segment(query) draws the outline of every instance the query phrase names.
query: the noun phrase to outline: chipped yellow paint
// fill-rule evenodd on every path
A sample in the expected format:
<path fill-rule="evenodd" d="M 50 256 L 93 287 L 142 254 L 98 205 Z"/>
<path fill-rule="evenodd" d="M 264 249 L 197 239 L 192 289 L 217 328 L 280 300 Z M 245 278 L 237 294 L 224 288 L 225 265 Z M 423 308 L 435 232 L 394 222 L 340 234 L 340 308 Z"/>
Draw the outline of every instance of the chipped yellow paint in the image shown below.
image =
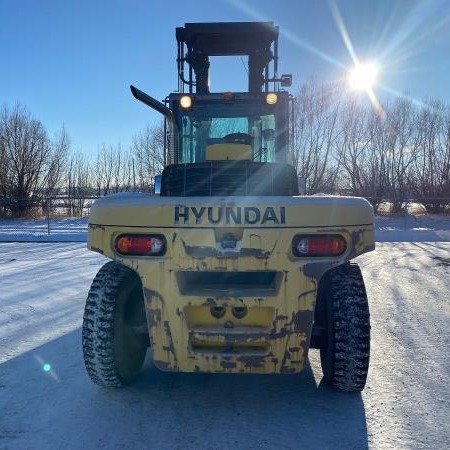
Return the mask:
<path fill-rule="evenodd" d="M 304 366 L 307 359 L 315 306 L 316 290 L 321 276 L 326 270 L 374 248 L 373 212 L 366 202 L 360 199 L 343 200 L 326 198 L 277 198 L 179 199 L 136 195 L 124 197 L 111 196 L 96 202 L 91 211 L 87 247 L 134 269 L 142 280 L 149 332 L 155 364 L 163 370 L 217 372 L 276 373 L 298 373 Z M 203 217 L 196 223 L 189 217 L 189 223 L 174 223 L 174 207 L 194 206 L 199 211 L 213 205 L 223 205 L 265 207 L 273 206 L 274 211 L 283 205 L 284 223 L 244 225 L 246 224 L 206 223 Z M 343 235 L 347 243 L 347 251 L 339 258 L 312 258 L 301 260 L 292 254 L 292 240 L 296 234 L 319 233 Z M 120 233 L 155 233 L 165 235 L 167 242 L 166 255 L 159 257 L 122 257 L 114 251 L 114 241 Z M 276 273 L 268 286 L 214 286 L 196 284 L 195 274 L 210 272 L 212 279 L 243 272 Z M 230 232 L 239 243 L 235 249 L 221 249 L 221 240 Z"/>
<path fill-rule="evenodd" d="M 153 357 L 156 365 L 164 370 L 178 370 L 178 365 L 172 336 L 167 315 L 168 310 L 164 307 L 162 298 L 155 292 L 145 289 L 146 307 L 147 321 L 149 326 L 150 340 L 153 351 Z"/>

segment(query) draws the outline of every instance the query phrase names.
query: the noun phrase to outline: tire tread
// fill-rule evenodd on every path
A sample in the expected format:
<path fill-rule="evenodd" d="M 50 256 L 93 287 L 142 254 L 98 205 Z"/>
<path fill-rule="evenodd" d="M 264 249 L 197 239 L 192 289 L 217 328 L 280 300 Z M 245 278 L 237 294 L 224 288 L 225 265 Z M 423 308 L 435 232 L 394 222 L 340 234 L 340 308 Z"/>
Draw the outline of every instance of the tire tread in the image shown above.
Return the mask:
<path fill-rule="evenodd" d="M 88 375 L 94 383 L 106 387 L 122 387 L 125 383 L 121 378 L 115 366 L 113 350 L 114 332 L 114 316 L 117 296 L 122 282 L 131 270 L 115 262 L 111 261 L 102 266 L 93 281 L 87 297 L 82 326 L 82 346 L 85 365 Z"/>
<path fill-rule="evenodd" d="M 367 295 L 361 271 L 358 265 L 348 263 L 333 269 L 327 274 L 327 304 L 329 319 L 328 323 L 331 327 L 328 345 L 331 346 L 331 358 L 325 363 L 330 365 L 323 373 L 327 373 L 326 381 L 335 388 L 346 391 L 362 391 L 365 386 L 369 367 L 370 353 L 370 316 Z M 327 359 L 322 357 L 322 361 Z"/>

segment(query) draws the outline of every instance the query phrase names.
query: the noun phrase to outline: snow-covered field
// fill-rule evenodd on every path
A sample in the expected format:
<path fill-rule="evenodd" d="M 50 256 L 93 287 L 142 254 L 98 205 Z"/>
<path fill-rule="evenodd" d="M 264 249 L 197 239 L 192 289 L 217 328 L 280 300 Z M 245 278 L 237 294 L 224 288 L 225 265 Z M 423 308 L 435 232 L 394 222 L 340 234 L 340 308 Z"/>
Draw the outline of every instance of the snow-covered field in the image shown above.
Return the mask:
<path fill-rule="evenodd" d="M 85 242 L 87 237 L 88 218 L 58 217 L 60 218 L 52 218 L 49 222 L 45 219 L 0 219 L 0 242 L 9 242 L 13 241 L 20 242 Z M 376 240 L 382 242 L 415 241 L 415 240 L 433 242 L 450 241 L 450 215 L 408 215 L 402 216 L 375 216 Z"/>
<path fill-rule="evenodd" d="M 83 367 L 80 330 L 85 298 L 92 279 L 105 260 L 102 256 L 87 251 L 84 243 L 0 243 L 0 449 L 180 448 L 206 449 L 309 448 L 450 448 L 450 296 L 450 229 L 436 219 L 424 230 L 404 230 L 400 221 L 379 219 L 377 223 L 378 240 L 403 242 L 378 243 L 376 251 L 358 258 L 366 281 L 372 315 L 372 358 L 367 387 L 361 395 L 335 392 L 322 385 L 317 351 L 310 352 L 310 365 L 298 376 L 273 376 L 176 374 L 159 372 L 148 360 L 139 382 L 124 390 L 101 389 L 90 382 Z"/>
<path fill-rule="evenodd" d="M 29 241 L 40 242 L 85 242 L 87 237 L 88 217 L 77 218 L 69 217 L 59 217 L 48 220 L 44 218 L 38 219 L 4 219 L 0 218 L 0 242 L 8 242 L 12 241 L 23 242 Z"/>

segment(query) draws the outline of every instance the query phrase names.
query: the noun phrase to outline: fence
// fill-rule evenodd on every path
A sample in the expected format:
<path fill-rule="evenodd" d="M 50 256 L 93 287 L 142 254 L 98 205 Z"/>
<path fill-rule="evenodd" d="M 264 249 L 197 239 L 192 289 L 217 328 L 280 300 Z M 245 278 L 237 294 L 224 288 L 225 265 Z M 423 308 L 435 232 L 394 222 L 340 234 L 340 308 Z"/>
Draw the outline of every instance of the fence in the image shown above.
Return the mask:
<path fill-rule="evenodd" d="M 28 241 L 45 242 L 49 241 L 70 242 L 85 242 L 87 237 L 88 220 L 89 210 L 96 197 L 90 197 L 71 199 L 60 197 L 53 197 L 45 200 L 34 206 L 29 216 L 21 218 L 0 217 L 0 241 L 7 242 Z M 428 214 L 422 202 L 415 199 L 404 203 L 400 214 L 392 214 L 389 201 L 383 201 L 378 205 L 375 223 L 376 230 L 383 232 L 389 231 L 424 230 L 450 230 L 450 207 L 444 209 L 445 214 Z M 445 205 L 450 205 L 450 198 L 446 199 L 433 199 Z"/>
<path fill-rule="evenodd" d="M 0 199 L 0 206 L 2 214 L 0 217 L 0 241 L 36 241 L 40 242 L 53 241 L 84 242 L 86 240 L 90 207 L 97 197 L 81 197 L 77 198 L 60 196 L 45 199 L 31 203 L 27 211 L 26 217 L 8 217 L 7 212 L 9 201 L 5 199 Z"/>

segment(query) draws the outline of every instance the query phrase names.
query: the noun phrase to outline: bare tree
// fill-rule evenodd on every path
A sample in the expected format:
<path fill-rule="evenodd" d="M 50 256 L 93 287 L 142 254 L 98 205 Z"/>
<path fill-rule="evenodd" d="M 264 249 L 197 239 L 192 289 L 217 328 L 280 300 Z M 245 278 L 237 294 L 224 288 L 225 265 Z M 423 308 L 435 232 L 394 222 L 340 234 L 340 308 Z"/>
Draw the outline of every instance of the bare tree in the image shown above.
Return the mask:
<path fill-rule="evenodd" d="M 421 137 L 421 143 L 411 171 L 411 180 L 413 192 L 425 205 L 428 211 L 433 212 L 438 212 L 443 211 L 445 204 L 443 197 L 450 196 L 449 182 L 450 160 L 450 110 L 442 103 L 436 100 L 428 100 L 419 112 L 417 129 Z"/>
<path fill-rule="evenodd" d="M 384 116 L 374 109 L 353 98 L 343 104 L 340 113 L 340 131 L 334 156 L 338 159 L 341 177 L 340 182 L 342 191 L 354 195 L 368 197 L 375 207 L 379 204 L 385 194 L 387 186 L 386 176 L 384 172 L 385 164 L 385 154 L 382 150 L 384 146 L 380 146 L 375 135 L 382 136 L 385 131 Z"/>
<path fill-rule="evenodd" d="M 97 151 L 96 161 L 94 165 L 95 177 L 96 195 L 100 196 L 107 195 L 109 192 L 111 183 L 113 167 L 113 161 L 109 154 L 108 149 L 104 143 Z"/>
<path fill-rule="evenodd" d="M 123 191 L 133 190 L 133 155 L 131 151 L 125 151 L 120 144 L 106 146 L 104 143 L 98 151 L 94 166 L 96 194 L 100 196 Z"/>
<path fill-rule="evenodd" d="M 400 99 L 392 104 L 385 104 L 383 113 L 354 102 L 347 102 L 341 113 L 341 127 L 342 131 L 337 149 L 337 155 L 340 165 L 345 176 L 344 180 L 347 191 L 354 195 L 358 195 L 368 197 L 376 207 L 383 198 L 389 198 L 394 203 L 394 210 L 400 210 L 411 191 L 411 169 L 423 139 L 418 131 L 417 122 L 417 113 L 411 102 L 404 99 Z"/>
<path fill-rule="evenodd" d="M 305 177 L 307 193 L 324 192 L 330 192 L 335 190 L 338 171 L 337 165 L 333 165 L 331 156 L 338 134 L 337 126 L 341 101 L 341 92 L 337 84 L 319 84 L 315 80 L 311 80 L 302 86 L 295 99 L 295 114 L 293 126 L 294 135 L 292 147 L 293 164 L 299 175 Z"/>
<path fill-rule="evenodd" d="M 55 195 L 55 191 L 60 185 L 63 178 L 66 167 L 67 158 L 70 156 L 71 140 L 63 124 L 60 130 L 56 133 L 53 142 L 52 140 L 53 156 L 48 169 L 49 174 L 48 175 L 47 189 L 45 193 L 45 197 L 50 197 Z"/>
<path fill-rule="evenodd" d="M 38 120 L 33 118 L 24 106 L 17 104 L 12 108 L 3 105 L 0 111 L 0 180 L 2 193 L 6 199 L 6 208 L 14 215 L 21 215 L 39 204 L 45 196 L 54 191 L 61 178 L 65 156 L 69 150 L 70 142 L 67 134 L 63 128 L 54 141 L 49 138 L 43 124 Z"/>
<path fill-rule="evenodd" d="M 67 169 L 65 181 L 67 201 L 66 200 L 67 211 L 70 216 L 82 216 L 86 206 L 87 198 L 92 195 L 93 188 L 92 183 L 92 168 L 84 154 L 80 153 L 76 153 L 70 156 L 67 166 Z"/>
<path fill-rule="evenodd" d="M 132 140 L 131 151 L 132 157 L 133 181 L 137 188 L 144 191 L 152 190 L 154 182 L 154 177 L 162 172 L 165 164 L 164 145 L 164 123 L 160 122 L 154 125 L 148 126 L 134 135 Z"/>
<path fill-rule="evenodd" d="M 410 101 L 404 98 L 400 98 L 396 102 L 385 109 L 386 113 L 386 117 L 384 123 L 384 130 L 380 135 L 376 134 L 379 150 L 384 153 L 385 163 L 385 174 L 387 181 L 386 185 L 389 186 L 388 195 L 393 203 L 394 211 L 399 211 L 403 204 L 410 194 L 410 180 L 409 175 L 412 165 L 416 158 L 421 142 L 421 135 L 417 131 L 417 113 Z"/>
<path fill-rule="evenodd" d="M 117 152 L 114 146 L 107 147 L 105 143 L 98 149 L 95 167 L 97 195 L 101 196 L 109 194 L 113 192 L 114 175 L 118 164 L 117 157 Z"/>

